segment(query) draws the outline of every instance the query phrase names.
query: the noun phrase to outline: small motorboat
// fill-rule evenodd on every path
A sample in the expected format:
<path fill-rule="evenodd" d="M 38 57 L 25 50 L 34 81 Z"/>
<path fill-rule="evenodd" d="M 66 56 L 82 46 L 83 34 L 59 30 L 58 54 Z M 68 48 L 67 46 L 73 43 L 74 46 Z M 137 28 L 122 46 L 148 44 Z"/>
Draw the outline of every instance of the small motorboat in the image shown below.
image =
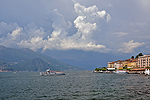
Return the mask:
<path fill-rule="evenodd" d="M 40 72 L 40 75 L 43 76 L 47 76 L 60 75 L 65 75 L 65 73 L 64 72 L 56 71 L 52 71 L 49 69 L 47 69 L 46 72 Z"/>

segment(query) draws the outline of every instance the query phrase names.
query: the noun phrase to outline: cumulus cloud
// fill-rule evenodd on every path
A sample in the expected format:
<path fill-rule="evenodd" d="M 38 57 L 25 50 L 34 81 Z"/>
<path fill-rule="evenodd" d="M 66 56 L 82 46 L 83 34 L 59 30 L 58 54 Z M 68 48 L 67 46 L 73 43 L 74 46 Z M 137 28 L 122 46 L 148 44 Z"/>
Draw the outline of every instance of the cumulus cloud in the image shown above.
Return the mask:
<path fill-rule="evenodd" d="M 0 44 L 11 47 L 12 45 L 17 47 L 24 47 L 29 48 L 35 51 L 39 49 L 43 49 L 43 51 L 47 49 L 57 49 L 61 50 L 76 49 L 80 50 L 89 51 L 106 52 L 110 50 L 104 45 L 100 44 L 96 44 L 95 40 L 91 39 L 94 35 L 94 33 L 100 26 L 98 22 L 102 20 L 106 22 L 105 23 L 109 22 L 111 20 L 111 16 L 105 10 L 101 11 L 100 12 L 96 6 L 96 5 L 88 7 L 83 6 L 78 3 L 77 2 L 74 6 L 75 12 L 76 12 L 78 16 L 76 18 L 73 22 L 73 24 L 71 24 L 71 22 L 65 20 L 65 19 L 62 14 L 61 15 L 57 9 L 54 9 L 53 11 L 53 15 L 52 22 L 53 20 L 52 27 L 53 29 L 52 33 L 46 33 L 42 27 L 37 27 L 34 23 L 28 24 L 28 25 L 24 27 L 20 27 L 19 25 L 15 24 L 9 24 L 2 22 L 1 21 L 0 26 L 10 28 L 5 30 L 9 30 L 9 32 L 4 31 L 3 33 L 0 33 L 1 37 L 0 38 Z M 74 26 L 77 30 L 77 32 L 72 35 L 67 35 L 70 34 L 66 31 L 74 24 Z M 2 34 L 5 34 L 3 37 Z"/>
<path fill-rule="evenodd" d="M 0 33 L 0 37 L 4 37 L 10 32 L 14 30 L 19 27 L 17 23 L 14 23 L 8 24 L 4 22 L 0 22 L 0 31 L 1 29 Z"/>
<path fill-rule="evenodd" d="M 60 23 L 60 22 L 64 22 L 66 27 L 70 23 L 66 23 L 66 22 L 62 15 L 57 11 L 56 18 L 57 19 L 53 20 L 53 23 L 55 23 L 55 21 L 58 21 L 57 17 L 60 16 L 62 17 L 58 20 L 61 21 L 57 23 L 60 25 L 55 24 L 55 26 L 53 26 L 54 30 L 51 35 L 51 37 L 50 35 L 46 41 L 45 39 L 46 46 L 45 44 L 44 50 L 47 49 L 60 49 L 62 50 L 75 49 L 88 51 L 92 51 L 105 52 L 109 50 L 109 49 L 106 48 L 106 46 L 99 44 L 95 44 L 95 42 L 92 38 L 94 34 L 94 31 L 97 30 L 97 25 L 98 27 L 97 21 L 100 20 L 106 20 L 107 23 L 107 20 L 103 18 L 108 16 L 107 15 L 106 11 L 98 11 L 98 9 L 96 6 L 92 6 L 87 8 L 83 6 L 78 3 L 74 4 L 74 6 L 75 10 L 78 15 L 76 19 L 74 21 L 74 25 L 77 30 L 77 32 L 71 36 L 67 36 L 66 28 L 62 27 L 65 25 L 61 24 Z"/>
<path fill-rule="evenodd" d="M 4 22 L 1 22 L 0 24 L 1 28 L 3 28 L 0 34 L 1 34 L 0 39 L 0 44 L 3 45 L 10 47 L 28 47 L 32 49 L 33 50 L 38 50 L 34 47 L 36 46 L 37 48 L 37 44 L 33 44 L 33 40 L 37 41 L 36 38 L 40 37 L 44 38 L 45 37 L 45 33 L 43 28 L 37 28 L 36 25 L 33 24 L 33 23 L 26 25 L 28 26 L 22 27 L 21 27 L 17 24 L 16 23 L 12 24 L 8 24 Z"/>
<path fill-rule="evenodd" d="M 0 25 L 1 30 L 0 35 L 0 44 L 10 46 L 16 46 L 16 43 L 20 41 L 22 36 L 22 28 L 17 25 L 16 23 L 12 24 L 8 24 L 4 22 L 1 22 Z"/>
<path fill-rule="evenodd" d="M 92 23 L 99 20 L 101 18 L 107 21 L 110 21 L 111 17 L 110 14 L 105 11 L 106 10 L 99 11 L 97 7 L 95 6 L 97 5 L 91 6 L 87 8 L 85 6 L 78 4 L 80 3 L 75 3 L 77 4 L 74 4 L 74 8 L 77 14 L 78 14 L 78 18 L 80 16 L 87 16 L 89 17 L 85 18 L 88 22 L 92 22 Z"/>
<path fill-rule="evenodd" d="M 134 40 L 132 40 L 130 41 L 126 43 L 127 42 L 123 43 L 121 50 L 120 48 L 119 51 L 126 53 L 130 53 L 134 52 L 134 49 L 144 45 L 146 43 L 142 42 L 143 43 L 138 42 L 134 42 Z"/>

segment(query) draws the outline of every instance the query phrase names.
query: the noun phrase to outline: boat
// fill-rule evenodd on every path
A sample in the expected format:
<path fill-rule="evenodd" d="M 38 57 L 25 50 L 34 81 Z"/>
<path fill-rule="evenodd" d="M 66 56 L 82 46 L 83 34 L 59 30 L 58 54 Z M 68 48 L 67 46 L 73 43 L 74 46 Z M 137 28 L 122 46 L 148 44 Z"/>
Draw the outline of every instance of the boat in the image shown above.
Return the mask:
<path fill-rule="evenodd" d="M 118 74 L 127 74 L 130 73 L 126 70 L 117 70 L 113 73 Z"/>
<path fill-rule="evenodd" d="M 56 71 L 52 71 L 49 69 L 47 69 L 46 72 L 40 72 L 40 75 L 43 76 L 48 76 L 61 75 L 65 75 L 65 73 L 64 72 Z"/>

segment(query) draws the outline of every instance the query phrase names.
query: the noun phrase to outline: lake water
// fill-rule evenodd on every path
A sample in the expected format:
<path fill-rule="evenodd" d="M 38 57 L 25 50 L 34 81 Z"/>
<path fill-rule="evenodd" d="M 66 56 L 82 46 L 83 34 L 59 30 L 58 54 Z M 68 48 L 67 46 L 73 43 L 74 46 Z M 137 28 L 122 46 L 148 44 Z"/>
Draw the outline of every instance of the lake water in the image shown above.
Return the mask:
<path fill-rule="evenodd" d="M 95 73 L 83 71 L 78 71 L 80 72 L 66 72 L 66 75 L 60 76 L 40 76 L 38 72 L 20 72 L 16 73 L 10 72 L 5 73 L 1 72 L 0 75 L 0 100 L 54 100 L 61 99 L 68 100 L 121 100 L 127 100 L 144 99 L 150 100 L 150 79 L 144 75 L 132 74 L 123 75 L 119 74 L 115 74 Z"/>

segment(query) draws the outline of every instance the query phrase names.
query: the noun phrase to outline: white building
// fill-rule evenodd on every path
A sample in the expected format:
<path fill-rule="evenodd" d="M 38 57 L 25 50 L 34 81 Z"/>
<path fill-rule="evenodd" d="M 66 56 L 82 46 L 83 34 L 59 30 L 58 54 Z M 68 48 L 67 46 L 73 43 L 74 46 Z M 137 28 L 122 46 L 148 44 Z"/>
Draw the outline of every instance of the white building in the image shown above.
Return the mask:
<path fill-rule="evenodd" d="M 150 67 L 150 54 L 148 55 L 139 56 L 138 61 L 138 67 L 143 68 Z"/>

